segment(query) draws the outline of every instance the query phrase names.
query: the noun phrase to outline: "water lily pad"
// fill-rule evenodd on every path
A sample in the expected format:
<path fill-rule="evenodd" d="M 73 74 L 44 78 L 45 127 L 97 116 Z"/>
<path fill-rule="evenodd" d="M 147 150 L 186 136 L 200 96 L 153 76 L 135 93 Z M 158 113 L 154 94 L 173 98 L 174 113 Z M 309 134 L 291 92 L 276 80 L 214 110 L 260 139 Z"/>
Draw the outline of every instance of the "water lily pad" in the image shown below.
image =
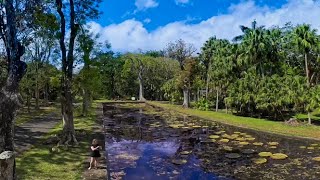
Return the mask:
<path fill-rule="evenodd" d="M 273 159 L 278 160 L 282 160 L 287 158 L 289 157 L 285 154 L 281 153 L 274 153 L 276 154 L 272 154 L 271 157 Z"/>
<path fill-rule="evenodd" d="M 243 152 L 241 153 L 246 154 L 254 154 L 256 151 L 252 149 L 245 149 L 241 151 Z"/>
<path fill-rule="evenodd" d="M 246 141 L 246 139 L 244 138 L 236 138 L 237 141 Z"/>
<path fill-rule="evenodd" d="M 268 148 L 275 149 L 278 147 L 276 146 L 271 146 Z"/>
<path fill-rule="evenodd" d="M 253 162 L 256 164 L 263 164 L 267 162 L 267 159 L 265 158 L 257 158 L 253 159 Z"/>
<path fill-rule="evenodd" d="M 241 157 L 241 155 L 237 153 L 229 153 L 231 154 L 227 154 L 224 156 L 230 159 L 237 159 Z"/>
<path fill-rule="evenodd" d="M 307 147 L 308 150 L 314 150 L 316 148 L 314 147 Z"/>
<path fill-rule="evenodd" d="M 229 146 L 223 146 L 223 148 L 224 150 L 229 152 L 233 151 L 233 148 Z"/>
<path fill-rule="evenodd" d="M 183 151 L 179 153 L 182 155 L 188 155 L 193 152 L 191 151 Z"/>
<path fill-rule="evenodd" d="M 314 147 L 320 145 L 318 144 L 312 144 L 309 146 L 313 146 Z"/>
<path fill-rule="evenodd" d="M 263 143 L 261 142 L 254 142 L 253 145 L 258 146 L 263 146 Z"/>
<path fill-rule="evenodd" d="M 268 157 L 272 156 L 272 153 L 270 152 L 260 152 L 258 155 L 261 157 Z"/>
<path fill-rule="evenodd" d="M 313 162 L 314 161 L 320 162 L 320 157 L 316 157 L 312 158 Z"/>
<path fill-rule="evenodd" d="M 214 134 L 220 135 L 226 132 L 224 131 L 219 131 L 214 133 Z"/>
<path fill-rule="evenodd" d="M 229 139 L 222 139 L 220 140 L 219 141 L 219 142 L 226 143 L 230 142 L 229 141 Z"/>
<path fill-rule="evenodd" d="M 277 142 L 268 142 L 268 145 L 272 146 L 276 146 L 280 144 Z"/>
<path fill-rule="evenodd" d="M 175 129 L 176 129 L 184 126 L 181 124 L 172 124 L 168 126 Z"/>
<path fill-rule="evenodd" d="M 221 137 L 225 138 L 230 139 L 231 136 L 227 134 L 223 134 Z"/>
<path fill-rule="evenodd" d="M 221 137 L 217 135 L 216 135 L 210 135 L 209 138 L 212 139 L 217 139 Z"/>
<path fill-rule="evenodd" d="M 304 146 L 299 146 L 300 149 L 306 149 L 308 147 Z"/>
<path fill-rule="evenodd" d="M 248 138 L 244 138 L 248 141 L 254 141 L 256 139 L 252 137 L 246 137 Z"/>
<path fill-rule="evenodd" d="M 201 126 L 195 125 L 196 126 L 191 126 L 194 128 L 201 128 Z"/>
<path fill-rule="evenodd" d="M 234 134 L 241 134 L 241 132 L 234 132 Z"/>
<path fill-rule="evenodd" d="M 178 165 L 182 165 L 187 163 L 187 160 L 183 159 L 174 159 L 173 158 L 172 163 Z"/>
<path fill-rule="evenodd" d="M 247 142 L 239 142 L 239 145 L 249 145 L 251 143 Z"/>

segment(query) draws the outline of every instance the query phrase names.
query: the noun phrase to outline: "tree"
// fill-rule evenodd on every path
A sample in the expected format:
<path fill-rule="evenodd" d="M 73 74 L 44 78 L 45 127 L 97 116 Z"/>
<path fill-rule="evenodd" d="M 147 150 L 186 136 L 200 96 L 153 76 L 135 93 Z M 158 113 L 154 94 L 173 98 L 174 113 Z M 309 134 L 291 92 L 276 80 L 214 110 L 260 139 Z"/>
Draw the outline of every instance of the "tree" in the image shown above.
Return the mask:
<path fill-rule="evenodd" d="M 264 76 L 265 74 L 264 64 L 266 54 L 267 46 L 268 46 L 266 38 L 266 31 L 264 27 L 265 26 L 257 26 L 257 22 L 253 20 L 251 27 L 251 28 L 244 26 L 240 26 L 241 31 L 245 34 L 238 36 L 233 39 L 236 41 L 241 41 L 241 46 L 240 46 L 242 53 L 240 60 L 241 65 L 254 65 L 257 71 L 260 75 Z"/>
<path fill-rule="evenodd" d="M 215 45 L 216 39 L 217 41 L 216 37 L 212 37 L 207 40 L 201 49 L 200 59 L 205 68 L 206 88 L 206 99 L 208 99 L 209 87 L 210 79 L 210 75 L 209 70 L 211 69 L 212 59 L 214 58 L 216 49 Z"/>
<path fill-rule="evenodd" d="M 7 58 L 6 56 L 8 72 L 4 86 L 1 87 L 0 94 L 0 160 L 0 179 L 15 179 L 15 170 L 14 143 L 14 121 L 16 112 L 21 105 L 21 98 L 18 90 L 20 81 L 25 73 L 26 69 L 26 63 L 20 61 L 20 57 L 24 54 L 24 48 L 21 44 L 17 39 L 16 14 L 13 3 L 13 0 L 7 0 L 3 2 L 6 17 L 4 20 L 4 16 L 1 17 L 3 23 L 6 20 L 7 24 L 1 24 L 1 32 L 6 34 L 2 34 L 2 39 L 6 47 Z"/>
<path fill-rule="evenodd" d="M 58 13 L 60 21 L 59 44 L 60 44 L 62 64 L 62 73 L 63 73 L 61 81 L 62 86 L 61 99 L 61 109 L 63 124 L 63 134 L 59 144 L 77 144 L 74 127 L 73 116 L 73 98 L 71 93 L 73 76 L 74 54 L 75 40 L 78 34 L 81 25 L 85 23 L 87 19 L 93 18 L 97 18 L 99 13 L 97 9 L 99 4 L 102 0 L 69 0 L 69 4 L 61 0 L 56 0 L 55 3 L 56 9 Z M 65 40 L 66 36 L 66 20 L 69 20 L 69 24 L 70 32 L 69 40 L 67 45 L 66 44 Z M 69 12 L 69 18 L 66 18 L 65 12 Z M 67 50 L 67 46 L 68 45 L 68 52 Z"/>
<path fill-rule="evenodd" d="M 100 44 L 96 44 L 98 36 L 95 36 L 86 29 L 82 29 L 81 33 L 80 33 L 78 38 L 79 46 L 79 50 L 82 54 L 82 61 L 84 65 L 79 74 L 79 78 L 82 97 L 82 114 L 83 116 L 87 116 L 89 107 L 90 107 L 92 96 L 94 92 L 97 88 L 98 84 L 101 82 L 100 77 L 97 71 L 99 63 L 97 62 L 97 58 L 93 57 L 95 53 L 96 55 L 100 48 Z M 106 46 L 110 47 L 110 44 Z"/>
<path fill-rule="evenodd" d="M 129 55 L 128 58 L 129 58 L 131 63 L 131 67 L 138 73 L 139 91 L 139 101 L 145 101 L 146 99 L 144 97 L 144 75 L 146 67 L 144 64 L 143 55 Z"/>
<path fill-rule="evenodd" d="M 181 38 L 174 43 L 169 43 L 165 51 L 168 57 L 172 58 L 178 61 L 179 62 L 180 70 L 183 71 L 185 70 L 185 66 L 188 58 L 191 58 L 194 52 L 195 54 L 196 50 L 193 45 L 189 44 L 186 44 Z M 190 99 L 189 98 L 190 92 L 188 78 L 187 78 L 183 80 L 183 100 L 184 98 L 183 105 L 181 105 L 185 108 L 188 108 L 190 103 Z"/>
<path fill-rule="evenodd" d="M 292 33 L 292 37 L 293 43 L 298 50 L 304 55 L 305 71 L 307 82 L 306 82 L 308 87 L 311 87 L 310 66 L 309 68 L 310 64 L 308 57 L 309 56 L 310 56 L 311 51 L 315 49 L 317 47 L 318 43 L 318 38 L 316 34 L 316 30 L 315 29 L 311 29 L 310 25 L 303 24 L 303 25 L 298 26 L 294 29 Z M 309 111 L 313 108 L 308 108 L 309 125 L 310 123 L 311 125 L 311 120 L 310 116 L 311 112 Z"/>

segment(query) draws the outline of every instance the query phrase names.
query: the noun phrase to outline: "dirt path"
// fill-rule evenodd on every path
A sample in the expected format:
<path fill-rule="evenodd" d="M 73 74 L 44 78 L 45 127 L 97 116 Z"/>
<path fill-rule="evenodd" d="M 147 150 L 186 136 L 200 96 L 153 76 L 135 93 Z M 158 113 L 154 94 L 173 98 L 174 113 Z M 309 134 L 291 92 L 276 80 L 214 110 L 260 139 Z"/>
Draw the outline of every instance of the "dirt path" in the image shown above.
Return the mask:
<path fill-rule="evenodd" d="M 51 113 L 46 116 L 37 118 L 36 118 L 28 122 L 21 125 L 15 127 L 15 149 L 18 154 L 18 155 L 27 150 L 31 148 L 33 144 L 34 145 L 37 144 L 40 139 L 45 135 L 61 121 L 60 117 L 55 113 Z"/>
<path fill-rule="evenodd" d="M 102 125 L 103 123 L 103 112 L 102 105 L 99 107 L 98 107 L 96 111 L 97 113 L 96 125 L 93 128 L 93 133 L 90 137 L 90 142 L 87 143 L 90 145 L 93 138 L 98 139 L 100 144 L 103 146 L 102 149 L 102 151 L 100 151 L 102 157 L 99 160 L 97 169 L 93 169 L 89 170 L 87 169 L 89 166 L 90 158 L 89 156 L 85 162 L 85 168 L 82 176 L 83 180 L 101 180 L 108 179 L 107 176 L 107 162 L 105 148 L 105 143 L 104 130 Z"/>

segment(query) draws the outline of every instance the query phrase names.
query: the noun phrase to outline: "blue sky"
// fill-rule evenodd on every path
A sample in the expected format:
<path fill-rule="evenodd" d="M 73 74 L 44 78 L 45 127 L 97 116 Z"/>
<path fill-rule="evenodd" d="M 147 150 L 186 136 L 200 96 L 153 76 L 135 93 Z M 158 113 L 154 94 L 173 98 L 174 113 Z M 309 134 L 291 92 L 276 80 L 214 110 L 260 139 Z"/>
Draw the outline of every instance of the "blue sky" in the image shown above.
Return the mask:
<path fill-rule="evenodd" d="M 169 41 L 174 41 L 180 38 L 195 45 L 195 47 L 200 48 L 205 40 L 212 36 L 216 36 L 219 38 L 231 39 L 240 33 L 239 25 L 249 25 L 255 18 L 259 24 L 268 27 L 276 25 L 281 26 L 288 22 L 295 24 L 307 23 L 312 25 L 313 28 L 320 29 L 320 4 L 318 0 L 250 0 L 246 1 L 242 0 L 147 0 L 104 0 L 100 8 L 103 13 L 100 18 L 89 23 L 92 27 L 92 31 L 100 34 L 100 41 L 109 41 L 115 51 L 124 52 L 142 50 L 155 50 L 163 49 Z"/>

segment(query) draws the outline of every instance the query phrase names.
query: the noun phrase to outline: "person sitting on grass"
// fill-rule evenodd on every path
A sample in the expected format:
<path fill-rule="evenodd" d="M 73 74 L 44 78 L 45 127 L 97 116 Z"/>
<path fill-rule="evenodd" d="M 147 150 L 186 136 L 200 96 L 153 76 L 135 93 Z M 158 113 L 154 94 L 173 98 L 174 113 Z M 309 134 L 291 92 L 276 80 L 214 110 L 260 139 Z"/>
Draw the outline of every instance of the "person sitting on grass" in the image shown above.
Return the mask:
<path fill-rule="evenodd" d="M 100 151 L 99 151 L 101 148 L 101 146 L 99 146 L 98 141 L 97 139 L 93 139 L 91 147 L 91 151 L 90 155 L 91 157 L 89 170 L 92 169 L 94 163 L 94 167 L 97 168 L 97 160 L 100 156 L 101 157 Z"/>

